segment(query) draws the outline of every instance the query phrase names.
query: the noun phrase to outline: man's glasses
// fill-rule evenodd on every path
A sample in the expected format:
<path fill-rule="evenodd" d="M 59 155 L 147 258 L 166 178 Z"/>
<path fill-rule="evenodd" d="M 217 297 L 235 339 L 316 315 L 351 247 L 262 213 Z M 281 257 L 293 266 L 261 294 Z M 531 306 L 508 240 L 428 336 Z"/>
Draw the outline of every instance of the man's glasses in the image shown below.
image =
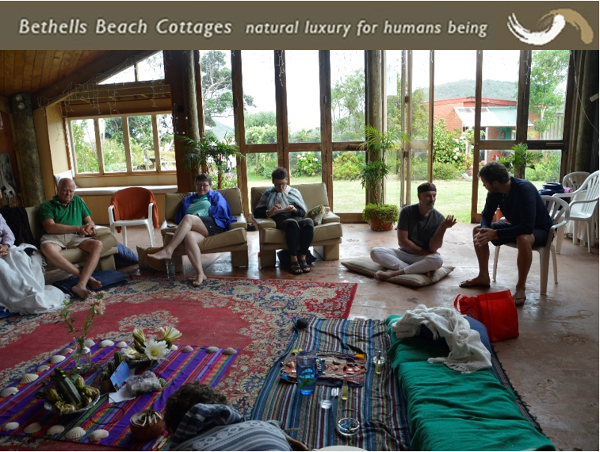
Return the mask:
<path fill-rule="evenodd" d="M 279 187 L 284 187 L 288 184 L 286 183 L 274 183 L 274 186 Z"/>
<path fill-rule="evenodd" d="M 196 184 L 197 186 L 202 188 L 206 188 L 210 187 L 210 184 Z"/>

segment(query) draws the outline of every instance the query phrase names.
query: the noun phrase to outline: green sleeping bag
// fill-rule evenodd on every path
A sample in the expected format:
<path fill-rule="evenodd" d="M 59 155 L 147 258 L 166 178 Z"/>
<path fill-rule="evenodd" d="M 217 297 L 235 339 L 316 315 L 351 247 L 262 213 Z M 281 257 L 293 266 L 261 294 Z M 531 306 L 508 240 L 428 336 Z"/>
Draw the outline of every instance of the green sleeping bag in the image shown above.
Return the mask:
<path fill-rule="evenodd" d="M 466 374 L 452 370 L 442 363 L 427 363 L 429 357 L 448 356 L 448 348 L 432 340 L 419 337 L 397 339 L 390 326 L 402 316 L 394 315 L 386 320 L 392 344 L 388 354 L 394 373 L 398 377 L 407 405 L 408 416 L 412 437 L 411 446 L 413 450 L 555 450 L 554 445 L 529 422 L 519 411 L 514 393 L 500 383 L 490 368 Z"/>

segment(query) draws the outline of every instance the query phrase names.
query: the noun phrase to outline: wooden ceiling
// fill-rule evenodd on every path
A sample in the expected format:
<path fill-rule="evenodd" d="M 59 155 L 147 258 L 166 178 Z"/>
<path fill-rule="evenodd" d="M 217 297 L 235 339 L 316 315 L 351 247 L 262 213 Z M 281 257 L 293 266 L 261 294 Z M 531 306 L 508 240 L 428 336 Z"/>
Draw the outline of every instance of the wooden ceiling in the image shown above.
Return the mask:
<path fill-rule="evenodd" d="M 34 99 L 40 97 L 57 101 L 64 97 L 72 83 L 85 84 L 98 75 L 110 75 L 128 61 L 134 62 L 153 54 L 156 50 L 148 51 L 75 50 L 20 50 L 14 51 L 6 50 L 0 52 L 0 95 L 8 98 L 17 93 L 29 93 Z"/>

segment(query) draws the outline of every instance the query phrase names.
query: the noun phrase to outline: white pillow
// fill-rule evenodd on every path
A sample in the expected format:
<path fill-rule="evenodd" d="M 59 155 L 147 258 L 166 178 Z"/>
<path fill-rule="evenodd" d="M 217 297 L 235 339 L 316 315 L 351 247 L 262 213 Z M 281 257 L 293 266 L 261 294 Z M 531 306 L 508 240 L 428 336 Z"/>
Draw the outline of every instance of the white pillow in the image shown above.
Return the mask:
<path fill-rule="evenodd" d="M 433 284 L 442 279 L 454 270 L 454 267 L 450 266 L 443 266 L 439 269 L 437 269 L 431 277 L 423 274 L 416 274 L 400 275 L 386 279 L 385 281 L 401 285 L 417 287 L 421 287 Z M 348 270 L 364 275 L 373 277 L 377 271 L 385 270 L 385 268 L 375 263 L 369 258 L 356 258 L 354 259 L 349 259 L 341 262 Z"/>

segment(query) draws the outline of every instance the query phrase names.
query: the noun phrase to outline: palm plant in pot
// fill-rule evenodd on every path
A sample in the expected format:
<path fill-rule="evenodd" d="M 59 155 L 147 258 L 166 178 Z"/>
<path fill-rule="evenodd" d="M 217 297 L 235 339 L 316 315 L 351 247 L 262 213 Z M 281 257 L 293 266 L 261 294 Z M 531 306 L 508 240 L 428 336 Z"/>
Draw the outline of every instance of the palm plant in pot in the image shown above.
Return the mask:
<path fill-rule="evenodd" d="M 538 152 L 529 151 L 526 143 L 517 143 L 512 148 L 513 152 L 506 156 L 500 157 L 499 160 L 507 169 L 510 173 L 512 171 L 516 178 L 525 179 L 525 168 L 535 169 L 535 164 L 539 162 L 543 156 L 542 153 Z"/>
<path fill-rule="evenodd" d="M 369 202 L 363 211 L 363 220 L 369 223 L 373 231 L 389 231 L 398 220 L 399 214 L 398 206 L 394 204 L 384 204 L 382 195 L 384 179 L 389 174 L 390 170 L 384 159 L 387 151 L 400 146 L 402 141 L 408 141 L 408 137 L 405 133 L 395 131 L 381 132 L 371 126 L 367 126 L 365 130 L 366 139 L 359 148 L 366 150 L 369 156 L 369 162 L 363 165 L 357 177 L 361 182 L 362 187 L 367 189 L 368 198 Z"/>
<path fill-rule="evenodd" d="M 217 188 L 222 188 L 223 182 L 223 176 L 227 169 L 228 162 L 230 157 L 245 157 L 239 152 L 238 147 L 234 142 L 232 138 L 225 135 L 224 140 L 219 140 L 212 131 L 208 131 L 197 141 L 184 135 L 176 137 L 184 143 L 185 154 L 182 160 L 185 169 L 192 172 L 193 177 L 200 172 L 209 173 L 209 168 L 214 167 L 218 176 Z"/>

